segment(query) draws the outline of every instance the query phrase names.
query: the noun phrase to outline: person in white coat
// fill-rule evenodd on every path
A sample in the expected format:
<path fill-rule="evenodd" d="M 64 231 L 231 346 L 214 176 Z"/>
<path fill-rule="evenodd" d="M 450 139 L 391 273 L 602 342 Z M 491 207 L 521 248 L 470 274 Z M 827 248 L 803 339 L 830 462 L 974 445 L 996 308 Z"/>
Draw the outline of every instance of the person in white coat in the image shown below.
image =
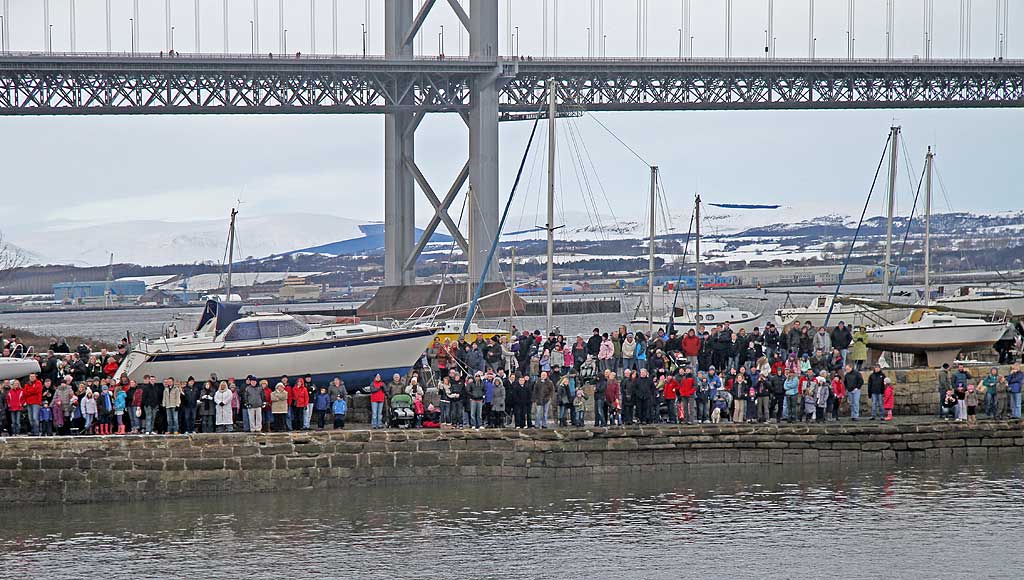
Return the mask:
<path fill-rule="evenodd" d="M 214 397 L 216 412 L 216 424 L 218 432 L 231 432 L 233 429 L 233 415 L 232 406 L 233 394 L 228 388 L 227 382 L 221 381 Z"/>

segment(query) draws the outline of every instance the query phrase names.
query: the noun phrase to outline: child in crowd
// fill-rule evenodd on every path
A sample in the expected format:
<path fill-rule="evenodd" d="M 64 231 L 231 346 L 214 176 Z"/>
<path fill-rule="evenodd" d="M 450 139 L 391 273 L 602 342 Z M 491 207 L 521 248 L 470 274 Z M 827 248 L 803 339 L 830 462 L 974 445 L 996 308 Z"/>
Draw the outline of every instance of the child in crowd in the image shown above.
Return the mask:
<path fill-rule="evenodd" d="M 94 424 L 97 414 L 97 405 L 95 393 L 91 390 L 87 390 L 83 398 L 80 402 L 80 408 L 81 414 L 84 419 L 83 433 L 93 434 Z"/>
<path fill-rule="evenodd" d="M 815 413 L 817 409 L 816 404 L 816 381 L 807 381 L 804 388 L 803 403 L 803 422 L 809 422 L 813 421 L 815 417 Z"/>
<path fill-rule="evenodd" d="M 894 397 L 894 388 L 891 379 L 885 378 L 885 388 L 883 394 L 883 408 L 886 412 L 885 421 L 893 421 Z"/>
<path fill-rule="evenodd" d="M 423 420 L 425 412 L 422 393 L 417 392 L 414 397 L 413 407 L 415 415 L 415 428 L 422 428 Z"/>
<path fill-rule="evenodd" d="M 52 425 L 55 431 L 56 432 L 60 433 L 64 426 L 65 419 L 63 403 L 60 398 L 55 397 L 51 406 L 52 418 Z"/>
<path fill-rule="evenodd" d="M 43 404 L 39 411 L 39 421 L 40 431 L 43 436 L 48 436 L 53 435 L 53 410 L 50 406 L 49 401 L 44 399 Z"/>
<path fill-rule="evenodd" d="M 575 415 L 574 420 L 574 425 L 581 428 L 584 424 L 585 416 L 585 403 L 587 398 L 583 388 L 577 388 L 573 402 L 573 407 Z"/>
<path fill-rule="evenodd" d="M 117 425 L 117 434 L 125 435 L 125 430 L 124 415 L 127 403 L 127 391 L 118 387 L 114 402 L 114 413 Z"/>
<path fill-rule="evenodd" d="M 976 418 L 977 408 L 979 401 L 978 393 L 975 389 L 974 385 L 968 385 L 965 398 L 966 412 L 966 417 L 968 425 L 974 425 L 976 422 Z"/>
<path fill-rule="evenodd" d="M 828 402 L 830 395 L 830 390 L 828 385 L 824 376 L 820 376 L 815 379 L 815 392 L 814 396 L 815 400 L 815 414 L 816 422 L 825 422 Z"/>
<path fill-rule="evenodd" d="M 723 415 L 728 417 L 728 409 L 729 405 L 726 399 L 726 391 L 718 391 L 715 396 L 714 402 L 714 406 L 711 412 L 711 423 L 716 424 L 720 422 Z"/>
<path fill-rule="evenodd" d="M 323 430 L 325 426 L 326 417 L 331 408 L 331 401 L 326 386 L 321 386 L 316 396 L 314 403 L 314 409 L 318 430 Z"/>
<path fill-rule="evenodd" d="M 343 395 L 339 394 L 332 405 L 332 411 L 334 415 L 334 429 L 345 429 L 345 418 L 347 411 L 347 403 Z"/>
<path fill-rule="evenodd" d="M 755 388 L 751 386 L 745 394 L 745 422 L 750 423 L 756 422 L 757 418 L 757 392 Z"/>
<path fill-rule="evenodd" d="M 966 385 L 961 383 L 957 385 L 954 392 L 957 400 L 956 413 L 956 422 L 962 422 L 966 420 L 966 405 L 965 400 L 967 392 Z"/>

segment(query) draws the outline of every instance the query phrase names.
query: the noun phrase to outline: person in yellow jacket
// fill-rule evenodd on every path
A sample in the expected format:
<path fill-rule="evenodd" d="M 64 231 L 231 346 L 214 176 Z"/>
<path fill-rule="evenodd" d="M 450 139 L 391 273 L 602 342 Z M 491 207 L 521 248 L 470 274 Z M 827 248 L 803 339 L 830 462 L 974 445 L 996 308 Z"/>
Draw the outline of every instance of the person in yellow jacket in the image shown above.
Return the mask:
<path fill-rule="evenodd" d="M 856 371 L 860 371 L 864 363 L 868 357 L 868 335 L 865 326 L 859 326 L 853 336 L 853 340 L 850 358 Z"/>

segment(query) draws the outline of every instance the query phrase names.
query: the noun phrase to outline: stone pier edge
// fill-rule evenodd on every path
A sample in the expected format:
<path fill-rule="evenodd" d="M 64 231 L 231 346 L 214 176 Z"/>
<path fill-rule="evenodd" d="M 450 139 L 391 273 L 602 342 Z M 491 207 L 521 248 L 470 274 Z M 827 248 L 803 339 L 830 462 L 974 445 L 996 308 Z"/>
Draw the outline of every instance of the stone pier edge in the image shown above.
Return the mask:
<path fill-rule="evenodd" d="M 894 424 L 864 423 L 656 426 L 621 428 L 583 428 L 540 430 L 484 430 L 336 431 L 305 433 L 221 434 L 163 437 L 0 438 L 0 504 L 142 500 L 204 494 L 224 494 L 293 490 L 297 488 L 339 488 L 383 482 L 427 482 L 459 478 L 539 478 L 582 477 L 600 474 L 689 469 L 717 465 L 794 465 L 827 464 L 859 465 L 1024 458 L 1024 432 L 1020 421 L 985 421 L 973 426 L 946 422 Z"/>

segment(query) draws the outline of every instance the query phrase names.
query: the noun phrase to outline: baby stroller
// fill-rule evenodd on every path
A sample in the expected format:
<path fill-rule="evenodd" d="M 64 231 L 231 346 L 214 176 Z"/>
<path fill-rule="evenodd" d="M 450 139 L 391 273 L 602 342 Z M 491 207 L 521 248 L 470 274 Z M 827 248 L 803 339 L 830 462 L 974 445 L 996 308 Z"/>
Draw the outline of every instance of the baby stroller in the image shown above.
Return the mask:
<path fill-rule="evenodd" d="M 413 406 L 413 400 L 411 396 L 406 394 L 398 394 L 391 398 L 390 404 L 391 408 L 390 417 L 390 426 L 393 428 L 409 428 L 415 426 L 415 412 Z"/>

